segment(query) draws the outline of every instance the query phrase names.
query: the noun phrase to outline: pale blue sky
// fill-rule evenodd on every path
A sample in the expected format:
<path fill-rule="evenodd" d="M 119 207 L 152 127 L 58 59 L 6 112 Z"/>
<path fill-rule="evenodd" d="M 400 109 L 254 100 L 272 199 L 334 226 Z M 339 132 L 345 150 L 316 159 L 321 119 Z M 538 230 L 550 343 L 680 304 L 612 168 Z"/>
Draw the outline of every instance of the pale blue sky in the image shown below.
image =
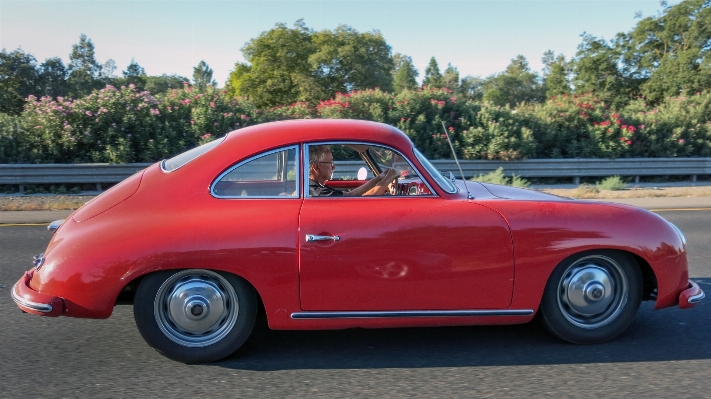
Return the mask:
<path fill-rule="evenodd" d="M 124 0 L 118 1 L 30 0 L 16 1 L 0 0 L 0 47 L 11 51 L 19 47 L 32 54 L 41 62 L 52 56 L 60 56 L 66 63 L 73 44 L 83 32 L 95 43 L 97 60 L 103 63 L 110 58 L 116 60 L 119 76 L 133 57 L 150 75 L 175 74 L 191 77 L 193 67 L 203 59 L 214 69 L 214 77 L 222 87 L 236 61 L 244 61 L 240 50 L 247 41 L 281 22 L 291 26 L 298 19 L 303 18 L 307 26 L 315 30 L 332 29 L 345 23 L 362 32 L 379 29 L 394 52 L 411 55 L 421 79 L 430 57 L 435 56 L 442 70 L 449 63 L 458 68 L 461 76 L 485 76 L 502 71 L 516 54 L 524 54 L 534 70 L 540 71 L 542 54 L 548 49 L 573 57 L 583 31 L 609 40 L 619 31 L 627 32 L 636 24 L 635 13 L 640 11 L 643 16 L 655 15 L 661 9 L 658 0 L 568 0 L 489 1 L 481 0 L 437 1 L 431 0 L 409 1 L 388 0 L 370 1 L 339 0 L 323 1 L 284 0 L 280 1 L 199 1 Z"/>

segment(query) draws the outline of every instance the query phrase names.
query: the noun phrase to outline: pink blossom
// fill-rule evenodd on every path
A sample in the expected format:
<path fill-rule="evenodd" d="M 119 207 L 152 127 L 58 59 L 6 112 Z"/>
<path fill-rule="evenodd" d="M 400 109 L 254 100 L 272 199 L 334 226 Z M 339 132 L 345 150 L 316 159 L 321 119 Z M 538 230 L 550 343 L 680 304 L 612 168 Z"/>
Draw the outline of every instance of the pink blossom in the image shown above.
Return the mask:
<path fill-rule="evenodd" d="M 195 124 L 194 120 L 191 119 L 190 122 L 191 125 L 194 125 Z"/>
<path fill-rule="evenodd" d="M 87 111 L 84 113 L 88 116 L 93 116 L 91 112 L 92 111 Z"/>
<path fill-rule="evenodd" d="M 631 145 L 632 143 L 632 141 L 631 140 L 627 140 L 626 143 L 627 145 Z"/>
<path fill-rule="evenodd" d="M 215 103 L 213 102 L 208 103 L 210 104 L 210 107 L 214 108 L 215 107 Z"/>
<path fill-rule="evenodd" d="M 685 143 L 685 140 L 683 139 L 678 139 L 678 143 L 683 144 Z"/>

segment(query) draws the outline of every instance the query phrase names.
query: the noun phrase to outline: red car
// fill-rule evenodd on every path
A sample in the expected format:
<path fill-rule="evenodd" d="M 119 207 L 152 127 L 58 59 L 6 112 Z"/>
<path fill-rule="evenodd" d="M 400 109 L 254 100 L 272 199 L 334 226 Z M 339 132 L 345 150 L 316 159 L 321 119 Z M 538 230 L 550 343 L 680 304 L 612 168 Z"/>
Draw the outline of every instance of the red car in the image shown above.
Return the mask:
<path fill-rule="evenodd" d="M 529 190 L 453 179 L 438 172 L 400 130 L 384 124 L 351 120 L 300 120 L 271 123 L 245 128 L 141 171 L 84 205 L 65 220 L 49 226 L 56 230 L 45 252 L 35 258 L 35 266 L 15 284 L 11 294 L 22 311 L 39 315 L 107 319 L 116 303 L 133 302 L 136 325 L 147 343 L 171 359 L 190 363 L 214 361 L 232 354 L 250 336 L 258 312 L 263 312 L 271 329 L 325 329 L 507 324 L 528 323 L 539 311 L 545 325 L 555 335 L 572 343 L 596 343 L 611 339 L 628 328 L 642 300 L 655 300 L 657 309 L 674 306 L 687 309 L 705 297 L 703 291 L 688 276 L 685 237 L 675 226 L 649 211 L 618 204 L 579 201 Z"/>

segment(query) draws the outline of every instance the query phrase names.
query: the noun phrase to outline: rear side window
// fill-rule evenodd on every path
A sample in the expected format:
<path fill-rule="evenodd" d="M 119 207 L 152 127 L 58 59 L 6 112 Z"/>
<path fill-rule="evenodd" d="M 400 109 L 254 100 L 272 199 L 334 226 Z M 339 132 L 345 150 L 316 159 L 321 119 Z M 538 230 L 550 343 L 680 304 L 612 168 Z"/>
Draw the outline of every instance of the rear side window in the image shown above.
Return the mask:
<path fill-rule="evenodd" d="M 163 171 L 168 172 L 174 171 L 207 152 L 221 143 L 225 138 L 226 136 L 202 145 L 182 153 L 176 156 L 161 162 L 161 167 Z"/>
<path fill-rule="evenodd" d="M 255 198 L 294 198 L 299 196 L 297 184 L 298 158 L 297 145 L 260 154 L 236 165 L 220 175 L 211 188 L 212 195 L 218 198 L 250 197 Z"/>

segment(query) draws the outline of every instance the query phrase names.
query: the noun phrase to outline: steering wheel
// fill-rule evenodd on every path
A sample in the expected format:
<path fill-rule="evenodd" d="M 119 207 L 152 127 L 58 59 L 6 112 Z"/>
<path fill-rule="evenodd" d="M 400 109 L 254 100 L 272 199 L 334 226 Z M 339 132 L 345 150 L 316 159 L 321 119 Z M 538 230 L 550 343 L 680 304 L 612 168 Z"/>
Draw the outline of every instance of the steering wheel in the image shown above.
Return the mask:
<path fill-rule="evenodd" d="M 390 184 L 390 191 L 389 189 L 390 194 L 394 196 L 398 195 L 398 180 L 399 176 L 398 174 Z"/>

